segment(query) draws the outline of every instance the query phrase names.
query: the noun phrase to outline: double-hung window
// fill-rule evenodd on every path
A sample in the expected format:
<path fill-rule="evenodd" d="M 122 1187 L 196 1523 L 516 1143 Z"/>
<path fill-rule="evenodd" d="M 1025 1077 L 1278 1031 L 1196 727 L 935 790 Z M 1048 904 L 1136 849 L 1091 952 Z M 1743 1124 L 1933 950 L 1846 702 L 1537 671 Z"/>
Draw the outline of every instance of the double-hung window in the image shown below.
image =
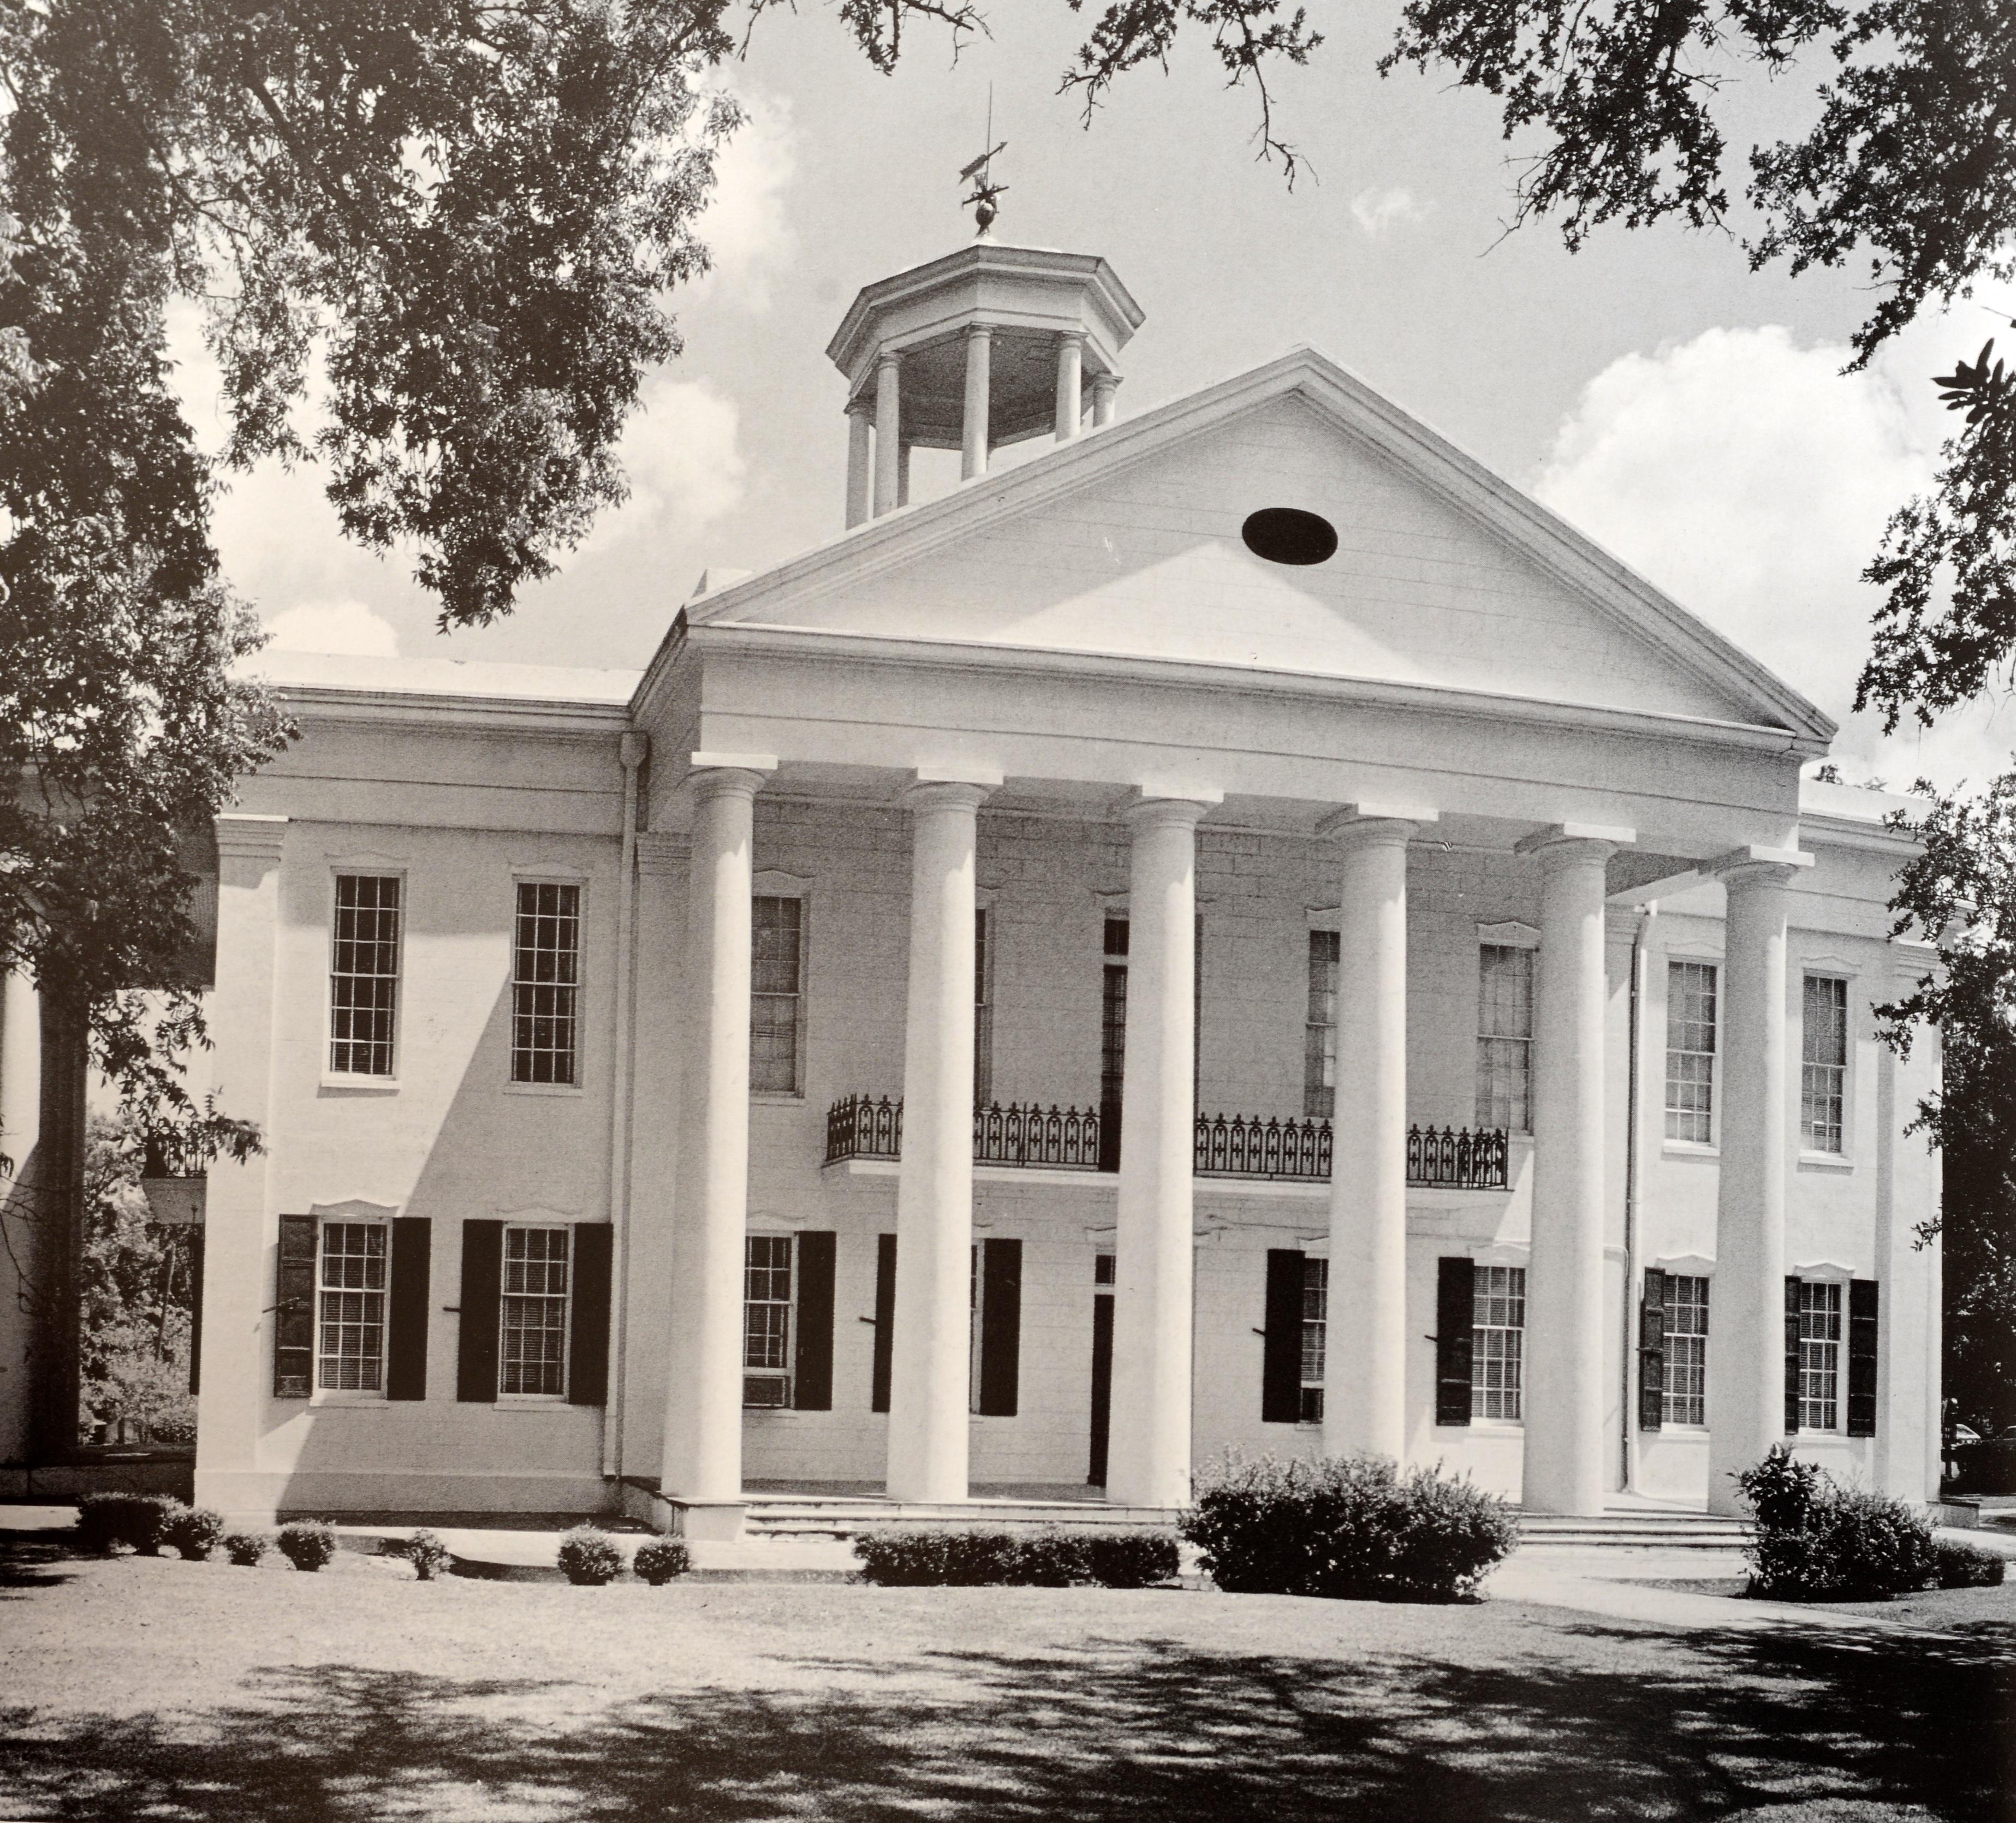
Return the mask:
<path fill-rule="evenodd" d="M 394 1075 L 395 1030 L 401 956 L 401 879 L 398 876 L 340 873 L 336 877 L 329 980 L 330 1033 L 329 1066 L 331 1074 L 390 1078 Z"/>
<path fill-rule="evenodd" d="M 1838 1429 L 1839 1371 L 1843 1327 L 1842 1285 L 1838 1282 L 1803 1280 L 1799 1284 L 1798 1404 L 1801 1429 L 1831 1432 Z"/>
<path fill-rule="evenodd" d="M 796 896 L 758 896 L 753 900 L 753 955 L 750 1088 L 757 1093 L 800 1094 L 803 1010 L 805 901 Z"/>
<path fill-rule="evenodd" d="M 1472 1418 L 1515 1422 L 1521 1421 L 1526 1271 L 1521 1267 L 1478 1265 L 1474 1271 L 1472 1346 Z"/>
<path fill-rule="evenodd" d="M 1661 1411 L 1666 1425 L 1701 1426 L 1705 1425 L 1705 1368 L 1708 1321 L 1708 1280 L 1705 1277 L 1667 1274 L 1664 1279 L 1663 1324 L 1664 1367 Z"/>
<path fill-rule="evenodd" d="M 379 1393 L 383 1391 L 389 1231 L 383 1221 L 352 1222 L 329 1221 L 322 1224 L 317 1268 L 317 1388 L 322 1391 Z"/>
<path fill-rule="evenodd" d="M 1326 1119 L 1334 1116 L 1337 1060 L 1337 1015 L 1340 951 L 1339 932 L 1317 929 L 1309 933 L 1308 1000 L 1305 1024 L 1304 1116 Z"/>
<path fill-rule="evenodd" d="M 1712 1143 L 1714 1089 L 1717 1029 L 1717 969 L 1712 964 L 1676 960 L 1668 964 L 1667 1026 L 1665 1135 L 1669 1140 L 1703 1145 Z"/>
<path fill-rule="evenodd" d="M 1847 981 L 1839 977 L 1808 975 L 1804 980 L 1802 1031 L 1802 1146 L 1807 1152 L 1838 1154 L 1844 1151 L 1844 1114 L 1847 1060 Z"/>
<path fill-rule="evenodd" d="M 506 1397 L 564 1397 L 571 1268 L 571 1230 L 566 1226 L 509 1226 L 504 1232 L 500 1317 L 499 1393 Z"/>
<path fill-rule="evenodd" d="M 1327 1258 L 1305 1257 L 1303 1263 L 1302 1317 L 1301 1335 L 1301 1384 L 1299 1417 L 1301 1422 L 1320 1423 L 1323 1419 L 1327 1345 Z"/>
<path fill-rule="evenodd" d="M 572 1085 L 577 1084 L 581 951 L 581 887 L 577 884 L 524 881 L 517 884 L 514 929 L 511 1080 L 513 1083 Z"/>
<path fill-rule="evenodd" d="M 795 1308 L 793 1236 L 754 1235 L 747 1237 L 745 1250 L 744 1406 L 781 1408 L 791 1406 L 790 1363 Z"/>
<path fill-rule="evenodd" d="M 1531 1131 L 1529 1090 L 1535 951 L 1518 945 L 1484 944 L 1481 947 L 1476 1120 L 1478 1126 L 1523 1133 Z"/>
<path fill-rule="evenodd" d="M 976 911 L 974 1041 L 974 1085 L 975 1105 L 984 1107 L 992 1101 L 992 920 L 989 911 L 983 907 Z"/>

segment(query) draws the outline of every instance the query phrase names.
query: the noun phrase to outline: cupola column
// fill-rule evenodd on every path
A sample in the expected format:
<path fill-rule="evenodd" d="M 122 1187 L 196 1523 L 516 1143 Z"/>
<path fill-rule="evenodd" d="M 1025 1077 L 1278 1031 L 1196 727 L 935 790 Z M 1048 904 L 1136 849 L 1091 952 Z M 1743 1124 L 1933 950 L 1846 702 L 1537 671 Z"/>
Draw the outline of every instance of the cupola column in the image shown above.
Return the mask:
<path fill-rule="evenodd" d="M 901 469 L 900 357 L 895 352 L 884 350 L 877 358 L 876 374 L 873 513 L 879 517 L 898 505 Z"/>
<path fill-rule="evenodd" d="M 1059 336 L 1056 408 L 1056 439 L 1060 442 L 1075 438 L 1081 430 L 1081 396 L 1084 336 L 1082 332 L 1067 331 Z"/>
<path fill-rule="evenodd" d="M 988 415 L 991 381 L 991 328 L 975 324 L 967 329 L 965 387 L 963 423 L 961 479 L 970 479 L 986 473 L 989 453 Z"/>
<path fill-rule="evenodd" d="M 872 480 L 872 405 L 866 398 L 850 403 L 847 408 L 848 437 L 845 525 L 850 529 L 864 522 L 870 515 Z"/>
<path fill-rule="evenodd" d="M 1109 372 L 1096 375 L 1093 383 L 1093 428 L 1102 428 L 1112 422 L 1116 414 L 1118 376 Z"/>

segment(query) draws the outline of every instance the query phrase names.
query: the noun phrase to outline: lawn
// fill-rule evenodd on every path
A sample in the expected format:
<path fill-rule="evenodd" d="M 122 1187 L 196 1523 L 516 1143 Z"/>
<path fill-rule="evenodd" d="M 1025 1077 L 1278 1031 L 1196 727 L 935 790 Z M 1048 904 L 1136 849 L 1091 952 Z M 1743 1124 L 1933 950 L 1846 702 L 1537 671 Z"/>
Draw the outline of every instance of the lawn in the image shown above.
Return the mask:
<path fill-rule="evenodd" d="M 140 1559 L 77 1559 L 20 1537 L 0 1546 L 0 1818 L 479 1819 L 527 1823 L 606 1818 L 1285 1819 L 1741 1818 L 1759 1823 L 2009 1818 L 2016 1607 L 1971 1605 L 1906 1634 L 1848 1630 L 1677 1633 L 1507 1601 L 1460 1608 L 1409 1608 L 1178 1591 L 882 1590 L 837 1584 L 559 1585 L 412 1580 L 405 1566 L 346 1554 L 321 1575 Z"/>

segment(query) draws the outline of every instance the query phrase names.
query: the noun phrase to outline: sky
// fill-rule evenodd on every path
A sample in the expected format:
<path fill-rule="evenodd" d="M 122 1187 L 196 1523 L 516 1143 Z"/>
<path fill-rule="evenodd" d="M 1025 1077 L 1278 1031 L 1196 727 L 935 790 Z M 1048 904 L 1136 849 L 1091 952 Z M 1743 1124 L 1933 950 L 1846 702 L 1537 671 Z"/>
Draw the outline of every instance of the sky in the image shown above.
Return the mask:
<path fill-rule="evenodd" d="M 443 636 L 401 556 L 381 560 L 344 543 L 313 467 L 238 476 L 216 516 L 225 571 L 286 648 L 617 667 L 643 665 L 703 569 L 762 570 L 841 530 L 844 465 L 844 382 L 823 351 L 859 288 L 967 241 L 956 172 L 981 146 L 991 89 L 1005 196 L 997 239 L 1104 254 L 1147 312 L 1123 360 L 1122 412 L 1139 412 L 1310 343 L 1564 516 L 1765 662 L 1844 724 L 1835 755 L 1848 778 L 1980 783 L 2016 750 L 2016 707 L 1997 698 L 1893 737 L 1849 710 L 1876 594 L 1857 580 L 1892 509 L 1929 482 L 1946 424 L 1928 378 L 2003 328 L 2016 300 L 1984 295 L 1910 331 L 1866 374 L 1844 378 L 1847 338 L 1870 304 L 1866 273 L 1752 273 L 1737 232 L 1602 230 L 1576 255 L 1544 224 L 1508 233 L 1515 172 L 1490 99 L 1414 73 L 1375 74 L 1398 9 L 1313 9 L 1337 34 L 1273 85 L 1276 128 L 1305 158 L 1294 187 L 1255 155 L 1252 95 L 1227 89 L 1202 37 L 1127 78 L 1086 130 L 1076 100 L 1055 92 L 1082 20 L 1058 0 L 995 1 L 992 38 L 969 39 L 955 62 L 943 35 L 914 32 L 893 77 L 874 74 L 826 9 L 769 14 L 719 81 L 749 108 L 703 227 L 716 270 L 672 297 L 685 352 L 649 379 L 622 451 L 634 491 L 550 581 L 526 591 L 508 622 Z M 1798 131 L 1813 86 L 1797 75 L 1726 88 L 1734 179 L 1748 144 Z M 180 383 L 200 437 L 220 439 L 215 377 L 188 312 L 175 323 Z M 913 494 L 926 498 L 955 480 L 956 453 L 917 451 Z"/>

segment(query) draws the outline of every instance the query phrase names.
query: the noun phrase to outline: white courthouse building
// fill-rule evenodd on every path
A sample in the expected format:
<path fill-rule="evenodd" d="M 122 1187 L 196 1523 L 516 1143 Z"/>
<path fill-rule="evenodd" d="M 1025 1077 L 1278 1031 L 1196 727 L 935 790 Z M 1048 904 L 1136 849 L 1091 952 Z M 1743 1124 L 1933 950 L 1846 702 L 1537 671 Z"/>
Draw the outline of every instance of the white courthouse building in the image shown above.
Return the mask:
<path fill-rule="evenodd" d="M 223 1106 L 264 1129 L 265 1156 L 208 1174 L 196 1494 L 231 1513 L 636 1511 L 701 1536 L 733 1536 L 766 1490 L 958 1502 L 979 1489 L 1173 1508 L 1221 1451 L 1369 1451 L 1461 1469 L 1543 1512 L 1593 1515 L 1621 1497 L 1732 1511 L 1730 1475 L 1782 1439 L 1846 1478 L 1921 1501 L 1936 1490 L 1939 1339 L 1936 1159 L 1903 1129 L 1938 1070 L 1929 1037 L 1903 1062 L 1877 1041 L 1872 1009 L 1924 969 L 1927 951 L 1889 940 L 1894 799 L 1801 780 L 1834 732 L 1822 712 L 1679 606 L 1321 354 L 1303 349 L 1155 409 L 1116 411 L 1118 363 L 1143 312 L 1103 260 L 981 242 L 862 292 L 829 350 L 847 382 L 847 530 L 767 573 L 700 587 L 643 674 L 273 655 L 301 738 L 221 818 L 213 1077 Z M 960 485 L 909 505 L 913 446 L 962 451 Z"/>

